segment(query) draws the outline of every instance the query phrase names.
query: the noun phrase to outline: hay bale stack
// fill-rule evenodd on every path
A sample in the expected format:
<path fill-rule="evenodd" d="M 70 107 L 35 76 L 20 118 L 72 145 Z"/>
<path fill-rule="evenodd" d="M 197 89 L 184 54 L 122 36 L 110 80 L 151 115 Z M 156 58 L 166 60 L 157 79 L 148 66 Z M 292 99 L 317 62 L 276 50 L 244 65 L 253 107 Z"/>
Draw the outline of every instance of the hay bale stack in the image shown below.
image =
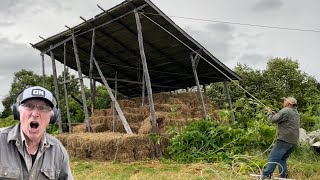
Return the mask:
<path fill-rule="evenodd" d="M 64 145 L 71 156 L 75 156 L 81 158 L 87 158 L 99 160 L 118 160 L 122 162 L 128 162 L 138 160 L 142 160 L 151 157 L 152 152 L 151 147 L 152 143 L 147 135 L 132 135 L 117 133 L 104 133 L 85 133 L 63 134 L 57 135 L 57 137 Z"/>
<path fill-rule="evenodd" d="M 137 108 L 140 106 L 136 103 L 134 103 L 136 102 L 131 100 L 125 99 L 121 100 L 119 100 L 118 103 L 121 108 L 127 107 L 131 108 L 132 107 Z"/>
<path fill-rule="evenodd" d="M 82 124 L 77 125 L 73 127 L 72 128 L 72 132 L 75 133 L 86 132 L 86 124 L 84 123 Z"/>
<path fill-rule="evenodd" d="M 138 122 L 129 122 L 127 118 L 127 121 L 133 133 L 137 133 L 139 128 L 140 128 L 142 121 Z M 117 116 L 116 123 L 116 127 L 115 131 L 118 132 L 122 133 L 126 133 L 126 132 L 122 123 L 121 119 L 118 117 Z M 108 130 L 112 131 L 113 129 L 113 117 L 110 117 L 106 123 L 106 126 Z"/>
<path fill-rule="evenodd" d="M 168 118 L 168 115 L 162 116 L 164 115 L 156 115 L 156 119 L 158 131 L 159 134 L 163 134 L 167 133 L 168 127 L 171 126 L 176 126 L 179 128 L 180 128 L 186 125 L 192 121 L 193 121 L 193 119 L 187 120 L 186 118 L 180 119 L 174 119 Z M 148 134 L 152 132 L 152 127 L 151 116 L 150 116 L 144 120 L 141 125 L 141 126 L 138 131 L 139 134 Z M 158 114 L 157 112 L 156 114 Z"/>
<path fill-rule="evenodd" d="M 96 117 L 91 117 L 89 118 L 91 123 L 91 124 L 95 124 L 106 123 L 108 119 L 108 116 L 94 116 Z"/>
<path fill-rule="evenodd" d="M 108 129 L 105 123 L 99 123 L 97 124 L 91 124 L 91 128 L 93 132 L 104 132 L 109 130 L 111 129 Z"/>

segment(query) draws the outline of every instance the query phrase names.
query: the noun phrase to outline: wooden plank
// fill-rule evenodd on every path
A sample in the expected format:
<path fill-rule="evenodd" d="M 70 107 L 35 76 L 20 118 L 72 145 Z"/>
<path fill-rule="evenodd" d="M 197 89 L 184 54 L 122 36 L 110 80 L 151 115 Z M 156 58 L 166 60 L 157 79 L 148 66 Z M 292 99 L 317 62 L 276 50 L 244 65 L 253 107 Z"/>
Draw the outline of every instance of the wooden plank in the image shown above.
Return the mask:
<path fill-rule="evenodd" d="M 55 96 L 57 100 L 57 106 L 60 107 L 60 102 L 59 93 L 57 77 L 56 66 L 55 62 L 54 55 L 53 51 L 50 51 L 51 59 L 52 61 L 53 75 L 55 90 Z M 59 107 L 59 112 L 60 110 L 58 117 L 59 133 L 63 133 L 62 124 L 62 120 L 60 108 Z"/>
<path fill-rule="evenodd" d="M 145 88 L 146 90 L 145 83 L 145 75 L 143 75 L 142 82 L 142 102 L 141 106 L 143 107 L 145 102 Z"/>
<path fill-rule="evenodd" d="M 64 94 L 67 114 L 68 126 L 69 131 L 71 134 L 72 130 L 70 115 L 69 106 L 68 98 L 67 85 L 65 84 L 63 84 L 64 90 Z M 65 82 L 66 79 L 66 70 L 67 72 L 66 63 L 66 44 L 64 44 L 64 69 L 63 78 Z"/>
<path fill-rule="evenodd" d="M 199 54 L 197 53 L 194 58 L 192 54 L 190 54 L 190 57 L 191 59 L 193 72 L 197 87 L 198 95 L 199 99 L 201 103 L 203 118 L 206 119 L 208 118 L 203 97 L 201 90 L 199 81 L 196 69 L 198 62 L 200 58 Z"/>
<path fill-rule="evenodd" d="M 92 34 L 92 41 L 91 45 L 90 62 L 89 71 L 90 83 L 91 99 L 91 112 L 94 112 L 95 106 L 95 102 L 94 91 L 93 87 L 94 87 L 93 83 L 94 83 L 92 72 L 93 72 L 93 58 L 95 42 L 95 29 L 93 29 Z"/>
<path fill-rule="evenodd" d="M 235 116 L 233 111 L 232 111 L 233 109 L 230 95 L 229 91 L 229 87 L 226 80 L 225 79 L 223 83 L 224 85 L 224 91 L 226 98 L 227 103 L 228 101 L 228 108 L 231 112 L 231 121 L 235 121 Z"/>
<path fill-rule="evenodd" d="M 42 86 L 45 87 L 45 67 L 44 69 L 45 65 L 44 60 L 44 55 L 42 54 L 40 54 L 42 59 Z"/>
<path fill-rule="evenodd" d="M 80 86 L 82 97 L 83 108 L 85 113 L 85 117 L 86 129 L 87 132 L 91 132 L 91 129 L 89 116 L 87 107 L 85 91 L 84 90 L 84 83 L 83 83 L 81 67 L 80 61 L 78 53 L 78 50 L 75 37 L 73 33 L 72 34 L 73 47 L 77 66 L 80 84 Z"/>
<path fill-rule="evenodd" d="M 92 88 L 91 86 L 92 90 L 91 92 L 92 94 L 93 98 L 92 101 L 93 99 L 92 105 L 93 103 L 93 109 L 96 109 L 96 97 L 95 99 L 96 95 L 96 80 L 95 79 L 91 80 L 93 81 L 92 84 Z M 92 113 L 95 111 L 91 111 Z"/>
<path fill-rule="evenodd" d="M 117 131 L 116 130 L 116 125 L 117 121 L 116 123 L 117 113 L 115 107 L 115 103 L 116 102 L 112 101 L 113 116 L 113 132 Z M 117 101 L 117 80 L 115 82 L 115 98 Z M 115 79 L 117 79 L 117 72 L 115 74 Z"/>
<path fill-rule="evenodd" d="M 148 94 L 149 106 L 151 115 L 152 125 L 152 132 L 156 134 L 157 134 L 157 128 L 155 111 L 154 106 L 152 90 L 150 78 L 148 70 L 146 58 L 144 48 L 143 41 L 142 28 L 139 15 L 136 9 L 134 12 L 136 21 L 138 37 L 139 46 L 140 54 L 143 66 L 143 72 L 146 84 L 146 86 Z M 160 156 L 160 152 L 159 147 L 156 143 L 156 155 L 157 157 Z"/>
<path fill-rule="evenodd" d="M 94 57 L 93 58 L 94 62 L 99 73 L 99 75 L 100 75 L 105 86 L 112 101 L 114 101 L 115 107 L 122 122 L 125 129 L 128 134 L 133 134 L 131 129 L 121 109 L 117 101 L 114 96 L 110 87 L 107 82 L 107 81 L 102 72 L 100 68 L 98 63 Z"/>

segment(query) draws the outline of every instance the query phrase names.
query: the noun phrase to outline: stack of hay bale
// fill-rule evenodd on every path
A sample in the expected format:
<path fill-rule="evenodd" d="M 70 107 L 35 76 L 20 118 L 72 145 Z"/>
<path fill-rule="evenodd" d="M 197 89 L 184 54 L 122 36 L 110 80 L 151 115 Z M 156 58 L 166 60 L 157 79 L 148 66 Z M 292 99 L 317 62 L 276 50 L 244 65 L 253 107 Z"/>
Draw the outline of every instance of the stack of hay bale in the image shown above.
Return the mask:
<path fill-rule="evenodd" d="M 109 109 L 95 110 L 93 114 L 90 118 L 91 126 L 93 133 L 85 133 L 86 128 L 85 124 L 78 125 L 72 128 L 72 134 L 62 134 L 57 136 L 66 147 L 71 156 L 75 156 L 81 158 L 88 158 L 100 160 L 119 160 L 124 162 L 144 159 L 153 157 L 154 153 L 154 146 L 153 141 L 150 140 L 149 135 L 152 129 L 150 110 L 148 101 L 144 102 L 145 106 L 141 107 L 141 98 L 133 98 L 129 100 L 120 100 L 118 101 L 121 108 L 134 135 L 125 134 L 126 132 L 118 115 L 117 118 L 116 129 L 113 133 L 113 110 Z M 188 92 L 186 93 L 177 93 L 179 94 L 164 93 L 154 94 L 154 100 L 158 133 L 163 136 L 166 136 L 167 127 L 173 125 L 181 127 L 193 120 L 202 118 L 201 104 L 196 93 L 194 92 Z M 214 114 L 210 100 L 205 99 L 207 112 L 212 115 Z M 168 140 L 163 142 L 161 148 L 163 152 L 168 143 Z"/>

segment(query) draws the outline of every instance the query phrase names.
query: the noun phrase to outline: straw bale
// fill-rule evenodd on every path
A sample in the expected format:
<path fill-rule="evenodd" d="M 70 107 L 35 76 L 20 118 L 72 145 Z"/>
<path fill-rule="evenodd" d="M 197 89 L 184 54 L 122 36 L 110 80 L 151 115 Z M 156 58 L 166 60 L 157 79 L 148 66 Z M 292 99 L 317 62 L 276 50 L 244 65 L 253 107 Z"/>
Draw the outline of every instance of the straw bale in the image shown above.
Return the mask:
<path fill-rule="evenodd" d="M 121 108 L 126 107 L 139 107 L 139 105 L 138 105 L 133 101 L 126 99 L 122 99 L 124 100 L 120 100 L 118 101 L 119 105 Z"/>
<path fill-rule="evenodd" d="M 95 132 L 104 132 L 108 130 L 111 130 L 109 129 L 108 129 L 105 123 L 100 123 L 96 124 L 91 124 L 92 131 Z"/>
<path fill-rule="evenodd" d="M 145 108 L 143 107 L 125 107 L 121 109 L 124 111 L 123 112 L 127 113 L 140 114 L 144 114 Z"/>
<path fill-rule="evenodd" d="M 165 119 L 165 120 L 159 123 L 158 124 L 158 133 L 166 133 L 167 129 L 170 125 L 178 126 L 179 128 L 186 125 L 188 121 L 185 119 Z"/>
<path fill-rule="evenodd" d="M 82 132 L 86 132 L 86 124 L 82 123 L 84 124 L 77 125 L 73 127 L 72 128 L 72 132 L 77 133 Z"/>
<path fill-rule="evenodd" d="M 126 113 L 125 112 L 125 116 L 128 122 L 128 123 L 132 123 L 141 122 L 145 119 L 145 116 L 141 114 Z"/>
<path fill-rule="evenodd" d="M 56 136 L 63 143 L 67 150 L 70 156 L 74 156 L 83 159 L 87 159 L 87 158 L 99 160 L 118 160 L 122 162 L 128 162 L 132 161 L 141 160 L 152 157 L 154 153 L 154 143 L 150 140 L 148 135 L 135 135 L 116 133 L 105 132 L 103 133 L 83 133 L 61 134 Z"/>
<path fill-rule="evenodd" d="M 111 108 L 109 109 L 105 109 L 103 110 L 106 117 L 107 116 L 113 116 L 113 109 Z"/>
<path fill-rule="evenodd" d="M 145 119 L 142 123 L 138 131 L 139 134 L 149 134 L 151 132 L 152 128 L 152 122 L 151 118 L 152 119 L 151 115 Z M 162 112 L 157 112 L 155 113 L 157 126 L 159 126 L 159 122 L 161 124 L 164 120 L 165 119 L 169 117 L 168 113 Z"/>
<path fill-rule="evenodd" d="M 93 115 L 94 117 L 99 116 L 105 116 L 106 114 L 105 115 L 105 110 L 104 109 L 100 109 L 98 110 L 94 110 Z"/>
<path fill-rule="evenodd" d="M 149 134 L 151 131 L 152 130 L 151 117 L 149 117 L 145 119 L 142 124 L 138 131 L 139 134 Z"/>
<path fill-rule="evenodd" d="M 90 117 L 90 120 L 92 124 L 99 123 L 106 123 L 107 119 L 107 117 L 105 116 L 98 116 L 96 117 Z"/>
<path fill-rule="evenodd" d="M 140 122 L 129 122 L 127 118 L 127 121 L 133 133 L 137 133 L 139 128 L 140 128 L 142 121 Z M 117 132 L 126 133 L 126 132 L 122 123 L 122 122 L 119 117 L 117 117 L 116 122 L 116 127 L 115 131 Z M 111 131 L 112 129 L 113 131 L 113 118 L 108 118 L 108 121 L 106 121 L 106 125 L 107 129 Z"/>

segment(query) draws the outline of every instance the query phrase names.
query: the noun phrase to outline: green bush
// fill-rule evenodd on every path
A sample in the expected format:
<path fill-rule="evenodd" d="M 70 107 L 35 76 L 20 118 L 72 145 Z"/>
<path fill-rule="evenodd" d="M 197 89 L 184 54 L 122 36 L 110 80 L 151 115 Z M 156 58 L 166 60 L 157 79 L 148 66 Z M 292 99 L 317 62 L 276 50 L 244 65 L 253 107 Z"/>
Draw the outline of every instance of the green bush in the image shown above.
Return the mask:
<path fill-rule="evenodd" d="M 254 149 L 263 148 L 271 144 L 274 137 L 275 132 L 274 128 L 264 124 L 256 122 L 257 123 L 252 123 L 252 127 L 248 127 L 247 129 L 236 127 L 237 123 L 230 125 L 232 126 L 221 125 L 211 120 L 198 120 L 194 121 L 184 128 L 183 128 L 181 132 L 175 131 L 172 138 L 169 146 L 167 149 L 167 155 L 174 160 L 181 162 L 190 162 L 205 161 L 207 162 L 224 161 L 230 162 L 233 156 L 236 155 L 246 153 L 254 148 Z"/>
<path fill-rule="evenodd" d="M 2 127 L 6 127 L 14 125 L 18 123 L 20 121 L 17 121 L 13 119 L 13 115 L 12 115 L 8 116 L 9 117 L 2 119 L 1 117 L 0 120 L 0 129 Z"/>

